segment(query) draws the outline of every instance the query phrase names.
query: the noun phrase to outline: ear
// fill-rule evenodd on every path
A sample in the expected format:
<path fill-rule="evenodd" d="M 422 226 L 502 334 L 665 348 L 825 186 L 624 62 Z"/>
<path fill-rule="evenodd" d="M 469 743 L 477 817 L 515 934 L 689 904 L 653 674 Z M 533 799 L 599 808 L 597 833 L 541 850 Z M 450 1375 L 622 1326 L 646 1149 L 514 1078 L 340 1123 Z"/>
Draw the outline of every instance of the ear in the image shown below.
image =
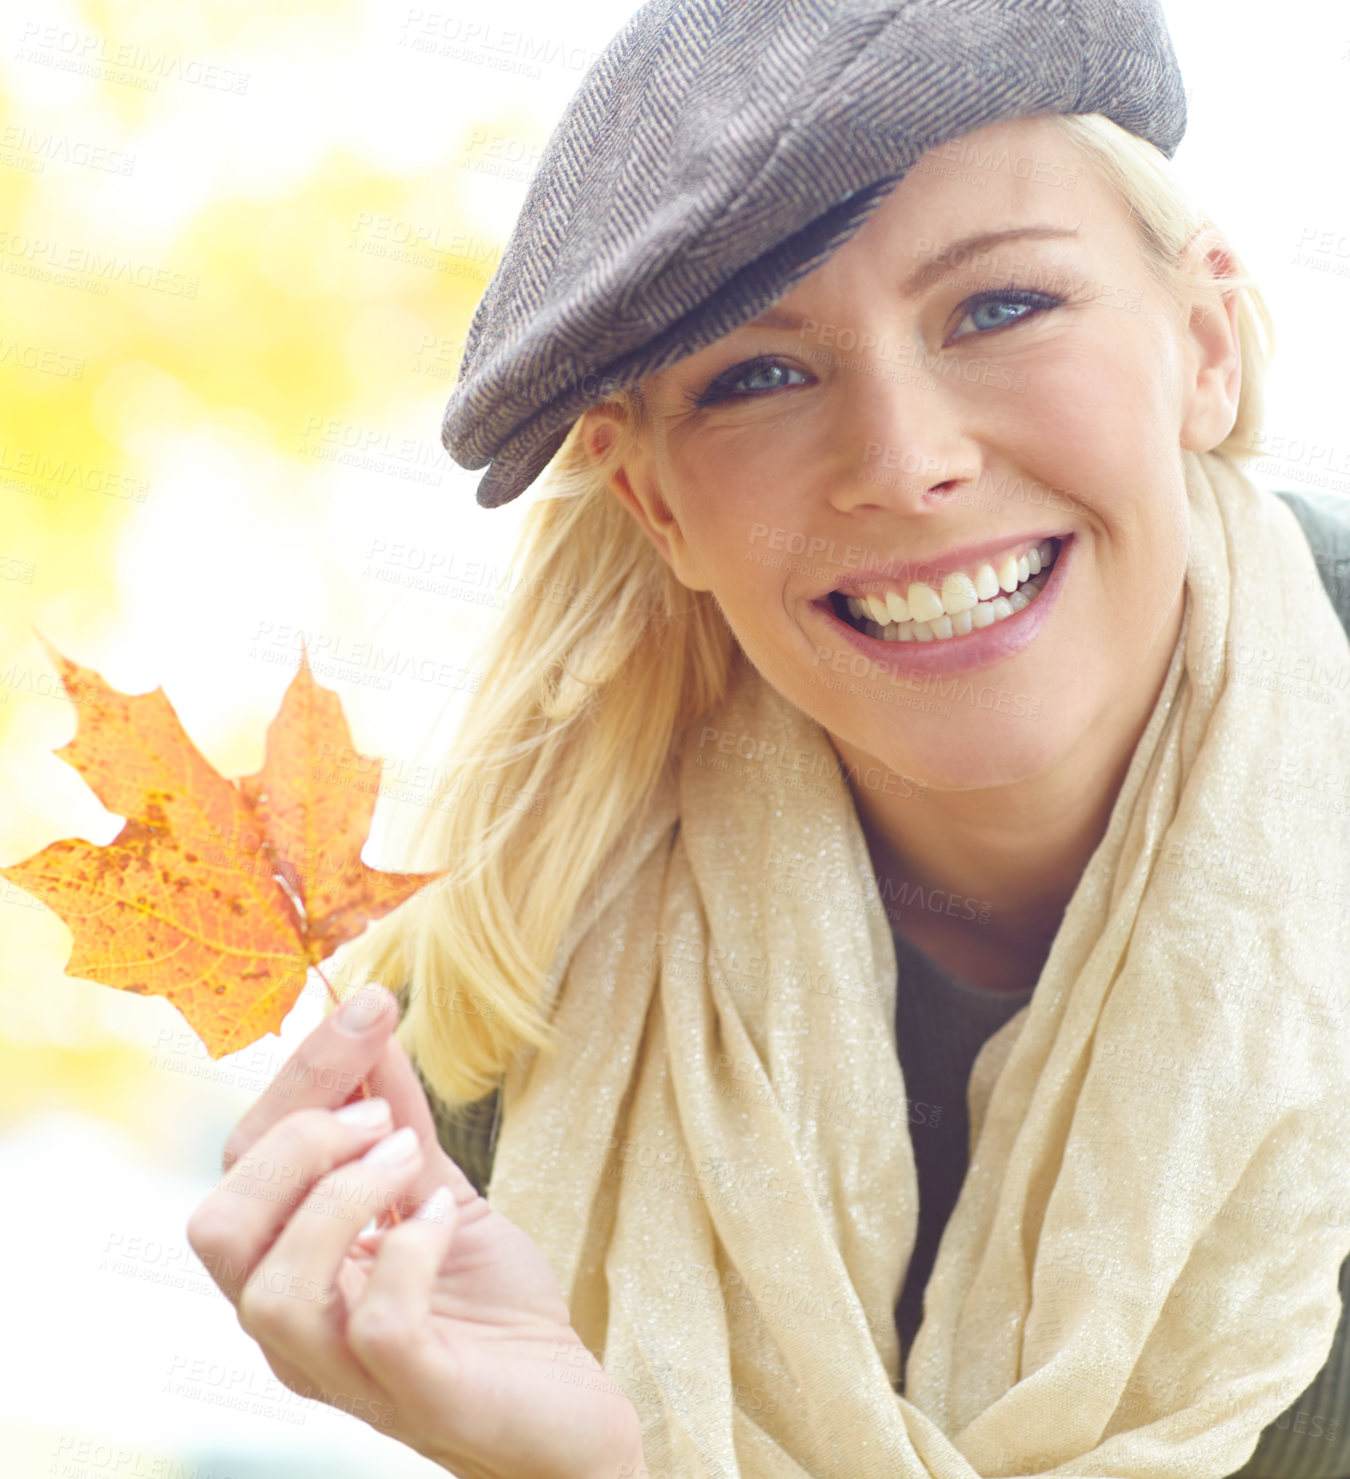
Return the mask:
<path fill-rule="evenodd" d="M 677 515 L 662 494 L 647 437 L 640 433 L 630 439 L 630 451 L 613 465 L 606 482 L 610 491 L 633 518 L 684 587 L 697 591 L 710 590 L 690 549 Z M 622 435 L 623 408 L 606 405 L 587 410 L 581 434 L 582 444 L 597 466 L 612 458 L 614 446 Z"/>
<path fill-rule="evenodd" d="M 1224 440 L 1235 425 L 1241 381 L 1241 368 L 1236 289 L 1224 287 L 1224 280 L 1238 275 L 1235 261 L 1225 242 L 1212 231 L 1199 234 L 1186 248 L 1185 259 L 1195 286 L 1190 300 L 1188 320 L 1184 330 L 1187 353 L 1182 385 L 1184 406 L 1180 430 L 1180 446 L 1191 451 L 1210 451 Z"/>

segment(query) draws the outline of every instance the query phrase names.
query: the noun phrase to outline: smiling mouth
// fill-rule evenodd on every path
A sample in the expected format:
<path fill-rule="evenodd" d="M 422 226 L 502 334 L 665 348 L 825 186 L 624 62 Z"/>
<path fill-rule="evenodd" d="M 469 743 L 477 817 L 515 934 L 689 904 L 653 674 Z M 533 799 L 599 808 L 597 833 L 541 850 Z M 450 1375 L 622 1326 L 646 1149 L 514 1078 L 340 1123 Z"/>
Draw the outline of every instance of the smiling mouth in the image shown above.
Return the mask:
<path fill-rule="evenodd" d="M 1013 582 L 1011 574 L 1001 581 L 989 566 L 978 571 L 975 577 L 945 582 L 940 593 L 925 583 L 911 583 L 904 599 L 890 601 L 882 594 L 863 597 L 847 596 L 837 589 L 826 597 L 833 613 L 856 631 L 871 638 L 896 643 L 945 641 L 991 626 L 1016 614 L 1036 599 L 1053 569 L 1064 541 L 1051 537 L 1036 547 L 1034 559 L 1021 558 Z M 896 610 L 906 614 L 901 619 L 893 619 Z M 918 619 L 917 612 L 925 613 L 926 619 Z M 887 621 L 875 619 L 884 614 Z"/>

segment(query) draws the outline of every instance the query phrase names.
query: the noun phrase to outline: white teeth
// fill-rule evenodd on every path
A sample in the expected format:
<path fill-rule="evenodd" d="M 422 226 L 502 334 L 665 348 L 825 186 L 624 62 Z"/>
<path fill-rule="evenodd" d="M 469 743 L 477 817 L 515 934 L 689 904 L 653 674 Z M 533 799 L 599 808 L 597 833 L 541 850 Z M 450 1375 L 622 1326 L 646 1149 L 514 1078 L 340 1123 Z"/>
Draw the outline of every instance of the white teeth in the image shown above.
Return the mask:
<path fill-rule="evenodd" d="M 972 608 L 926 621 L 889 622 L 885 624 L 869 623 L 874 629 L 869 634 L 890 642 L 927 642 L 967 635 L 970 631 L 982 629 L 1023 609 L 1039 594 L 1045 582 L 1037 576 L 1009 595 L 1001 594 L 993 600 L 980 602 Z"/>
<path fill-rule="evenodd" d="M 979 598 L 974 583 L 968 575 L 958 572 L 953 572 L 944 579 L 941 592 L 941 605 L 946 614 L 955 615 L 973 608 L 978 602 Z"/>
<path fill-rule="evenodd" d="M 894 590 L 887 592 L 885 599 L 890 619 L 896 623 L 908 621 L 912 618 L 906 599 Z"/>
<path fill-rule="evenodd" d="M 979 600 L 986 601 L 998 595 L 1000 588 L 998 577 L 991 564 L 986 562 L 979 567 L 975 579 L 975 587 Z"/>
<path fill-rule="evenodd" d="M 963 572 L 953 572 L 944 579 L 940 596 L 927 583 L 912 582 L 905 598 L 892 589 L 883 595 L 845 596 L 845 608 L 872 635 L 891 642 L 944 640 L 979 630 L 1023 610 L 1042 591 L 1056 550 L 1050 539 L 1016 559 L 1009 555 L 996 572 L 991 563 L 981 564 L 973 580 Z"/>
<path fill-rule="evenodd" d="M 912 620 L 919 622 L 931 621 L 940 617 L 945 613 L 941 599 L 926 583 L 915 582 L 910 584 L 907 593 L 907 602 Z"/>

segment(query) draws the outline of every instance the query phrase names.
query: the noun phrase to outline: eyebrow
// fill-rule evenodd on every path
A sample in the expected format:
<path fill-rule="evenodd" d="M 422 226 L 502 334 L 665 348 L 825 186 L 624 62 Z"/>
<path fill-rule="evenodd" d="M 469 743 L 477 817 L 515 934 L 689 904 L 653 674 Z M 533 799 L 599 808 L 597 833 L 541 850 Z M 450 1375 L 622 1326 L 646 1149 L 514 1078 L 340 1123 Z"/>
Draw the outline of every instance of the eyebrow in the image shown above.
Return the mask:
<path fill-rule="evenodd" d="M 1037 225 L 980 233 L 948 244 L 926 262 L 912 270 L 901 285 L 900 292 L 905 298 L 914 296 L 932 283 L 956 268 L 967 265 L 962 258 L 1015 239 L 1052 239 L 1078 236 L 1078 229 L 1041 225 Z"/>
<path fill-rule="evenodd" d="M 968 265 L 963 259 L 973 253 L 980 252 L 1014 239 L 1053 239 L 1079 236 L 1078 229 L 1039 225 L 978 233 L 947 244 L 929 259 L 912 270 L 902 282 L 899 289 L 901 297 L 908 299 L 916 296 L 934 282 L 959 267 Z M 760 328 L 799 329 L 807 320 L 808 316 L 772 307 L 746 323 L 745 327 Z"/>

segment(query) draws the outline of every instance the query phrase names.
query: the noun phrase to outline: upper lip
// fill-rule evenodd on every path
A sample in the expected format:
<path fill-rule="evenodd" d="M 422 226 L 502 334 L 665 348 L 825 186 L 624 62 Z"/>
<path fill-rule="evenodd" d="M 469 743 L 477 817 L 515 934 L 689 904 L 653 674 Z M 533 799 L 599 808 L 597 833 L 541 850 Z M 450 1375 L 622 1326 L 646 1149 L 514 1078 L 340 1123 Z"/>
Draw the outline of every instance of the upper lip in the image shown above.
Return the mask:
<path fill-rule="evenodd" d="M 955 571 L 968 571 L 980 563 L 1005 555 L 1013 549 L 1038 544 L 1046 539 L 1065 540 L 1069 535 L 1063 530 L 1006 535 L 962 546 L 923 559 L 911 558 L 890 560 L 882 564 L 868 564 L 862 567 L 842 567 L 833 583 L 819 593 L 822 598 L 845 586 L 858 589 L 885 589 L 904 582 L 940 583 L 945 576 Z"/>

